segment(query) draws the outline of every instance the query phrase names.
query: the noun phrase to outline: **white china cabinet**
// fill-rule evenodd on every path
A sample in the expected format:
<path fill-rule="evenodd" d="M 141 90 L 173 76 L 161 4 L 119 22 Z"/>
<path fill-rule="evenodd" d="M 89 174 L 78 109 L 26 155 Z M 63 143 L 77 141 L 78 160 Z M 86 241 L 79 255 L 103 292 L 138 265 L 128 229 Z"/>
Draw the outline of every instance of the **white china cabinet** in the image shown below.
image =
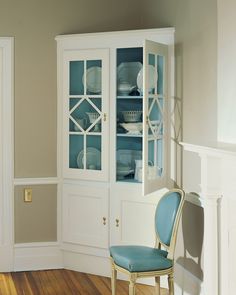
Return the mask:
<path fill-rule="evenodd" d="M 157 198 L 148 196 L 152 192 L 160 190 L 167 186 L 169 171 L 170 134 L 169 129 L 169 100 L 173 83 L 173 57 L 174 29 L 169 28 L 118 32 L 68 35 L 57 36 L 58 56 L 58 166 L 61 183 L 60 188 L 62 220 L 62 243 L 66 258 L 71 261 L 71 252 L 76 257 L 83 255 L 92 255 L 107 258 L 109 245 L 115 243 L 138 243 L 148 244 L 152 242 L 152 219 Z M 138 228 L 150 227 L 150 232 L 138 232 L 135 220 L 139 216 Z"/>

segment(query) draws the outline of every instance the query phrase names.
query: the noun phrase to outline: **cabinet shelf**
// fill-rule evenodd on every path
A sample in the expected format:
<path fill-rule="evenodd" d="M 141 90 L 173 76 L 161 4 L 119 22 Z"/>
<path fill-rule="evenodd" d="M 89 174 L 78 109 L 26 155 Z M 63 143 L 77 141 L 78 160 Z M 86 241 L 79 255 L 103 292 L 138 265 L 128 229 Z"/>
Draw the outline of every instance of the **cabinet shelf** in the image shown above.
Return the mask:
<path fill-rule="evenodd" d="M 139 181 L 133 178 L 134 179 L 130 178 L 125 178 L 127 179 L 123 179 L 119 180 L 118 178 L 117 182 L 120 183 L 125 183 L 123 182 L 128 183 L 131 184 L 129 183 L 137 184 L 141 184 L 143 183 Z"/>
<path fill-rule="evenodd" d="M 97 95 L 93 94 L 80 94 L 76 95 L 68 95 L 68 96 L 70 99 L 73 98 L 79 99 L 84 98 L 101 98 L 102 95 L 100 94 Z"/>
<path fill-rule="evenodd" d="M 86 133 L 77 131 L 70 131 L 69 134 L 72 135 L 81 135 L 79 136 L 87 134 L 85 135 L 89 136 L 91 135 L 94 136 L 101 136 L 102 133 L 100 132 L 90 132 Z"/>
<path fill-rule="evenodd" d="M 144 136 L 141 134 L 130 134 L 124 133 L 126 134 L 120 133 L 119 134 L 118 132 L 117 137 L 136 137 L 141 138 Z"/>
<path fill-rule="evenodd" d="M 144 97 L 142 96 L 117 96 L 117 99 L 141 99 Z"/>

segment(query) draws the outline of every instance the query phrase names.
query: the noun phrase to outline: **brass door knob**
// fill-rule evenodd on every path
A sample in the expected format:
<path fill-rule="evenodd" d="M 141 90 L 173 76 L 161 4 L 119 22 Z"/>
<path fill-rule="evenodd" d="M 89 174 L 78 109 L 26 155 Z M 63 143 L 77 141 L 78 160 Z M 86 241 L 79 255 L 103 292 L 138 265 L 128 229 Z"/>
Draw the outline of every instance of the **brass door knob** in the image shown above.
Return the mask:
<path fill-rule="evenodd" d="M 108 121 L 107 120 L 107 114 L 105 113 L 104 112 L 103 117 L 104 122 Z"/>
<path fill-rule="evenodd" d="M 116 221 L 116 227 L 119 227 L 119 219 L 114 220 Z"/>
<path fill-rule="evenodd" d="M 106 217 L 103 217 L 103 225 L 106 225 Z"/>

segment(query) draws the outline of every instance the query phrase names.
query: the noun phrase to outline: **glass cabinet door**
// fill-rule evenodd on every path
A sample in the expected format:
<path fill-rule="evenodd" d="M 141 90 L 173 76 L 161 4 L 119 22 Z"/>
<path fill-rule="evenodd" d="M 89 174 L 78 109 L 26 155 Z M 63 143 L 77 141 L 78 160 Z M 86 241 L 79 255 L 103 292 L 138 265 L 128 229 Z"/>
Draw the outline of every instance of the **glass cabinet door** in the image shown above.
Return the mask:
<path fill-rule="evenodd" d="M 143 87 L 144 91 L 143 106 L 144 106 L 143 113 L 145 114 L 144 123 L 144 130 L 143 134 L 144 138 L 143 143 L 143 177 L 144 181 L 143 186 L 143 191 L 144 195 L 152 192 L 160 188 L 160 185 L 164 178 L 166 167 L 166 133 L 167 133 L 165 121 L 165 114 L 167 95 L 167 66 L 168 48 L 166 45 L 160 44 L 150 41 L 145 41 L 144 52 L 144 72 Z"/>
<path fill-rule="evenodd" d="M 74 52 L 66 52 L 65 57 L 64 98 L 65 105 L 64 120 L 64 133 L 66 141 L 64 151 L 64 169 L 69 178 L 74 176 L 83 179 L 105 180 L 108 176 L 108 144 L 105 142 L 108 137 L 108 126 L 107 122 L 108 110 L 108 86 L 109 82 L 108 75 L 108 66 L 109 54 L 108 50 L 82 50 Z"/>

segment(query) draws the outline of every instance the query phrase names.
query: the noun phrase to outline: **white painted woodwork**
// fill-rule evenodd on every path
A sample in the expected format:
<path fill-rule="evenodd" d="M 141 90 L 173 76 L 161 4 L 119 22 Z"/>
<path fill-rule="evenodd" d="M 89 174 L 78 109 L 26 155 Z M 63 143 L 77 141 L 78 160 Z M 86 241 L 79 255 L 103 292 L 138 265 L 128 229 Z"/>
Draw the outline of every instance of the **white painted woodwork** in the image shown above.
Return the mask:
<path fill-rule="evenodd" d="M 40 242 L 42 243 L 37 243 L 15 244 L 14 247 L 14 271 L 26 271 L 33 270 L 58 269 L 63 268 L 63 263 L 62 256 L 59 244 L 56 242 Z"/>
<path fill-rule="evenodd" d="M 58 76 L 58 160 L 59 198 L 58 203 L 60 207 L 58 212 L 63 217 L 58 221 L 61 226 L 61 248 L 63 252 L 65 267 L 82 271 L 104 274 L 107 267 L 108 249 L 110 245 L 119 244 L 134 244 L 154 245 L 154 211 L 159 198 L 165 191 L 166 181 L 159 184 L 159 190 L 143 197 L 142 190 L 143 183 L 126 183 L 116 181 L 116 89 L 116 73 L 117 69 L 116 58 L 116 48 L 144 47 L 145 39 L 160 43 L 168 47 L 167 65 L 168 71 L 167 102 L 166 107 L 168 109 L 172 103 L 168 102 L 173 99 L 174 71 L 174 28 L 168 29 L 157 29 L 87 34 L 66 35 L 56 37 L 57 44 Z M 68 166 L 68 154 L 66 134 L 68 130 L 68 118 L 65 114 L 66 104 L 63 84 L 68 79 L 63 62 L 67 58 L 71 59 L 71 53 L 75 58 L 86 51 L 91 52 L 96 56 L 96 52 L 109 51 L 109 67 L 105 86 L 109 89 L 108 100 L 109 104 L 108 117 L 109 134 L 105 139 L 106 144 L 104 155 L 105 164 L 108 168 L 108 177 L 99 177 L 97 171 L 91 171 L 95 175 L 89 174 L 90 170 L 85 172 L 69 171 Z M 167 159 L 165 179 L 170 176 L 170 161 Z M 167 136 L 170 136 L 168 118 L 166 124 Z M 166 146 L 166 157 L 170 152 L 170 148 Z M 103 224 L 103 217 L 106 217 L 106 225 Z M 171 111 L 167 110 L 166 115 L 170 115 Z M 176 180 L 172 179 L 169 183 Z"/>
<path fill-rule="evenodd" d="M 14 233 L 13 226 L 13 197 L 14 191 L 13 187 L 14 167 L 14 156 L 13 131 L 14 125 L 13 121 L 14 107 L 14 93 L 13 88 L 14 84 L 13 80 L 14 74 L 14 39 L 10 37 L 2 37 L 0 40 L 0 122 L 1 120 L 0 129 L 0 258 L 1 262 L 0 267 L 0 271 L 5 272 L 13 270 L 13 243 L 14 245 L 13 237 Z"/>
<path fill-rule="evenodd" d="M 204 276 L 203 289 L 210 295 L 222 295 L 226 294 L 233 295 L 235 292 L 235 280 L 234 276 L 235 272 L 234 267 L 236 257 L 235 252 L 236 241 L 235 237 L 236 231 L 236 219 L 235 215 L 236 205 L 236 146 L 231 146 L 223 147 L 217 146 L 213 148 L 184 143 L 183 142 L 184 150 L 192 152 L 200 156 L 201 170 L 200 197 L 202 205 L 204 209 L 204 233 L 203 264 Z"/>
<path fill-rule="evenodd" d="M 167 190 L 165 189 L 160 190 L 144 198 L 143 197 L 141 191 L 141 185 L 139 185 L 139 188 L 135 188 L 127 186 L 119 189 L 112 188 L 111 191 L 113 191 L 112 198 L 110 201 L 111 205 L 110 212 L 111 219 L 110 224 L 111 231 L 110 236 L 110 242 L 112 245 L 121 244 L 127 245 L 130 244 L 138 244 L 150 246 L 154 246 L 155 242 L 154 217 L 155 213 L 156 205 L 159 199 Z"/>
<path fill-rule="evenodd" d="M 145 69 L 148 69 L 148 60 L 149 54 L 152 54 L 161 56 L 164 58 L 163 81 L 163 103 L 164 105 L 161 111 L 163 123 L 163 136 L 162 134 L 163 142 L 163 149 L 162 153 L 163 171 L 161 177 L 157 177 L 157 176 L 153 179 L 149 179 L 148 174 L 148 131 L 149 127 L 146 121 L 143 124 L 143 171 L 142 179 L 144 179 L 143 184 L 143 195 L 146 195 L 159 189 L 167 186 L 167 148 L 166 148 L 170 141 L 167 141 L 167 109 L 168 87 L 168 46 L 155 42 L 145 40 L 144 47 L 144 86 L 143 89 L 145 90 L 144 94 L 143 105 L 143 112 L 144 122 L 146 117 L 149 117 L 149 100 L 148 87 L 149 83 L 148 78 L 148 70 L 145 71 Z M 155 148 L 154 154 L 154 158 L 157 158 L 157 149 Z M 157 93 L 157 89 L 155 89 L 155 93 Z"/>
<path fill-rule="evenodd" d="M 109 220 L 108 211 L 108 190 L 105 188 L 93 186 L 73 185 L 64 184 L 63 191 L 63 241 L 68 242 L 95 247 L 108 248 L 108 230 L 109 226 L 108 224 Z"/>
<path fill-rule="evenodd" d="M 101 170 L 75 169 L 69 168 L 69 116 L 68 112 L 69 108 L 69 97 L 70 99 L 69 90 L 69 61 L 86 60 L 91 60 L 98 59 L 102 61 L 102 72 L 101 76 L 102 84 L 101 99 L 101 109 L 102 117 L 105 115 L 108 118 L 109 114 L 109 49 L 100 49 L 92 50 L 70 50 L 64 51 L 63 56 L 63 70 L 62 74 L 63 96 L 63 163 L 63 176 L 69 178 L 74 178 L 88 180 L 97 180 L 108 181 L 108 167 L 109 163 L 107 155 L 109 154 L 109 138 L 108 134 L 109 130 L 109 124 L 108 120 L 104 121 L 102 118 L 101 122 Z M 84 95 L 77 95 L 77 97 L 84 97 Z M 87 132 L 83 132 L 84 135 Z"/>

